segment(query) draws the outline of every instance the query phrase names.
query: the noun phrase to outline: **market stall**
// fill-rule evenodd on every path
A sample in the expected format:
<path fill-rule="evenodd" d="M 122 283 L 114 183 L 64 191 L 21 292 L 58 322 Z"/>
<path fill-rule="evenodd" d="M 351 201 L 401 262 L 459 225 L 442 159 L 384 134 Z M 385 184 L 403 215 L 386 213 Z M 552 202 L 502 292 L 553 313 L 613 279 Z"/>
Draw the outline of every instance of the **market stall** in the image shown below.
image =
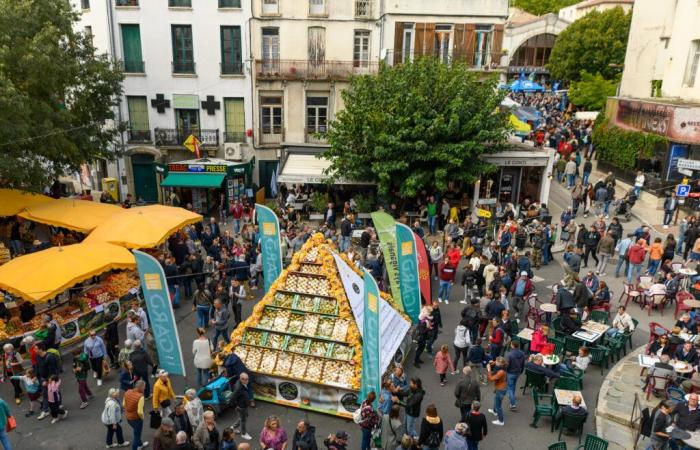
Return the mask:
<path fill-rule="evenodd" d="M 55 200 L 44 195 L 11 189 L 4 189 L 4 188 L 0 190 L 0 217 L 12 216 L 16 215 L 26 208 L 32 206 L 52 202 Z"/>
<path fill-rule="evenodd" d="M 231 343 L 226 347 L 225 353 L 235 352 L 254 375 L 254 390 L 256 398 L 285 405 L 347 417 L 357 408 L 360 385 L 362 356 L 361 327 L 364 303 L 360 300 L 363 295 L 362 275 L 344 255 L 336 253 L 335 246 L 324 241 L 322 234 L 316 234 L 294 255 L 290 265 L 273 284 L 261 301 L 255 306 L 253 313 L 234 330 Z M 380 374 L 389 369 L 394 360 L 403 360 L 409 338 L 410 320 L 395 309 L 390 296 L 382 294 L 380 337 L 381 349 Z"/>
<path fill-rule="evenodd" d="M 76 199 L 61 198 L 53 201 L 27 206 L 18 216 L 32 221 L 49 225 L 68 229 L 87 234 L 107 219 L 122 210 L 119 206 L 91 201 Z"/>

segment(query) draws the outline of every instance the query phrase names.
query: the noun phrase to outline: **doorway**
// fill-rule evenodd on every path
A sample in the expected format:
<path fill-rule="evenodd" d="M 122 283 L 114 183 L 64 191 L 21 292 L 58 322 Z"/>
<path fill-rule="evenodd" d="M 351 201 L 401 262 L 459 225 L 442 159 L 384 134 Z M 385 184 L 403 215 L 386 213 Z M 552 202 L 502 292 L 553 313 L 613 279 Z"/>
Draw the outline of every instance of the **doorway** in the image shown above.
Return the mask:
<path fill-rule="evenodd" d="M 158 203 L 158 194 L 154 160 L 154 156 L 146 154 L 133 154 L 131 157 L 135 194 L 135 200 L 143 199 L 147 203 Z"/>
<path fill-rule="evenodd" d="M 199 121 L 199 110 L 195 109 L 176 109 L 176 118 L 179 140 L 184 142 L 187 137 L 192 134 L 199 136 L 200 132 Z"/>

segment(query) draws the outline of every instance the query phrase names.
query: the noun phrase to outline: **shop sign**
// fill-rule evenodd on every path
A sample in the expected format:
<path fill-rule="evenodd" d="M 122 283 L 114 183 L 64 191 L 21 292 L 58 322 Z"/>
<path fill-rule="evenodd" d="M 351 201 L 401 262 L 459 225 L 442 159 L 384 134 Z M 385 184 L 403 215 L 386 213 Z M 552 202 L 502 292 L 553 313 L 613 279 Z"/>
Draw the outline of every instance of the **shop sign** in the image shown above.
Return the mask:
<path fill-rule="evenodd" d="M 231 174 L 236 175 L 240 174 L 244 174 L 246 171 L 246 167 L 244 166 L 230 166 L 229 165 Z"/>
<path fill-rule="evenodd" d="M 489 163 L 502 167 L 534 167 L 547 166 L 548 158 L 539 156 L 519 158 L 512 158 L 493 156 L 484 156 L 483 160 Z"/>
<path fill-rule="evenodd" d="M 679 169 L 692 170 L 700 170 L 700 161 L 692 160 L 684 158 L 678 158 L 677 162 L 677 166 Z"/>
<path fill-rule="evenodd" d="M 477 204 L 482 205 L 494 205 L 497 203 L 497 199 L 495 198 L 481 198 L 477 200 Z"/>
<path fill-rule="evenodd" d="M 678 170 L 678 163 L 680 159 L 689 157 L 689 145 L 673 144 L 668 154 L 667 171 L 665 181 L 674 180 L 682 178 L 682 174 Z"/>
<path fill-rule="evenodd" d="M 480 217 L 485 218 L 487 219 L 492 217 L 492 213 L 488 210 L 482 209 L 477 209 L 477 216 Z"/>
<path fill-rule="evenodd" d="M 620 99 L 618 106 L 616 120 L 617 124 L 627 128 L 632 128 L 637 130 L 649 132 L 666 136 L 673 118 L 674 107 L 672 106 L 638 101 L 626 100 Z"/>
<path fill-rule="evenodd" d="M 700 143 L 700 108 L 676 108 L 675 110 L 671 129 L 668 135 L 671 140 L 687 143 Z"/>
<path fill-rule="evenodd" d="M 195 164 L 181 164 L 175 163 L 173 164 L 169 164 L 169 171 L 174 172 L 206 173 L 227 173 L 227 165 L 217 165 Z"/>

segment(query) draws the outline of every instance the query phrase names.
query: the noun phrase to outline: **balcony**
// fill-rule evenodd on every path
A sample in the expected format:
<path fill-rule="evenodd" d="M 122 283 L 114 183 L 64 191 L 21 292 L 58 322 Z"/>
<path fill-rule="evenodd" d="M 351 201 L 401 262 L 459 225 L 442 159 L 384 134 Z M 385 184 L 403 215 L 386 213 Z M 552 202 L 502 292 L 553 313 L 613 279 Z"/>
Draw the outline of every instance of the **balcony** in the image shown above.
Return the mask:
<path fill-rule="evenodd" d="M 152 142 L 151 134 L 151 130 L 139 130 L 127 129 L 128 141 L 129 144 L 148 143 Z"/>
<path fill-rule="evenodd" d="M 145 61 L 124 60 L 120 60 L 119 63 L 121 70 L 125 73 L 138 73 L 140 74 L 145 73 Z"/>
<path fill-rule="evenodd" d="M 192 134 L 196 136 L 202 144 L 202 147 L 219 147 L 219 130 L 205 129 L 201 130 L 194 128 L 188 130 L 163 128 L 154 128 L 155 144 L 158 147 L 183 147 L 183 144 L 190 134 Z"/>
<path fill-rule="evenodd" d="M 391 66 L 405 62 L 414 60 L 414 58 L 427 57 L 431 57 L 440 58 L 444 63 L 461 62 L 465 62 L 472 68 L 476 70 L 486 70 L 499 68 L 500 64 L 501 53 L 490 52 L 485 54 L 481 54 L 472 52 L 467 53 L 457 52 L 447 55 L 441 55 L 435 48 L 429 51 L 421 53 L 413 52 L 405 52 L 393 50 L 388 50 L 384 60 L 387 65 Z"/>
<path fill-rule="evenodd" d="M 244 67 L 242 62 L 235 62 L 227 63 L 221 62 L 220 67 L 221 75 L 243 75 L 243 67 Z"/>
<path fill-rule="evenodd" d="M 322 61 L 300 60 L 256 60 L 255 66 L 257 79 L 264 80 L 348 80 L 352 75 L 370 74 L 377 73 L 378 69 L 378 63 L 366 61 Z"/>
<path fill-rule="evenodd" d="M 260 140 L 260 145 L 273 144 L 279 144 L 284 141 L 284 129 L 281 127 L 273 127 L 271 130 L 268 126 L 267 128 L 260 128 L 259 132 Z"/>
<path fill-rule="evenodd" d="M 355 6 L 354 10 L 355 14 L 355 18 L 360 19 L 372 19 L 372 6 L 373 0 L 355 0 Z"/>
<path fill-rule="evenodd" d="M 178 61 L 172 61 L 172 74 L 196 74 L 196 63 L 193 61 L 183 60 Z"/>
<path fill-rule="evenodd" d="M 239 142 L 243 143 L 246 142 L 246 133 L 244 132 L 224 132 L 224 142 L 229 143 Z"/>
<path fill-rule="evenodd" d="M 326 144 L 327 142 L 325 138 L 325 134 L 326 128 L 325 126 L 317 128 L 305 128 L 305 142 L 312 144 Z"/>

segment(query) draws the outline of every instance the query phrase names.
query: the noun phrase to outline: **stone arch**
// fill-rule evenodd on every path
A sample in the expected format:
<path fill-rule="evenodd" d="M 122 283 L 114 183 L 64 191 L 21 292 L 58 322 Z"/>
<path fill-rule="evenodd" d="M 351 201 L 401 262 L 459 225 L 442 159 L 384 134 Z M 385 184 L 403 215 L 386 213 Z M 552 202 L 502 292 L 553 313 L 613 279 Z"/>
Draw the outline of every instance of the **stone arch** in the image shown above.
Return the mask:
<path fill-rule="evenodd" d="M 136 154 L 148 154 L 153 156 L 155 160 L 160 160 L 164 155 L 158 148 L 154 147 L 138 146 L 134 146 L 136 147 L 131 147 L 127 148 L 125 152 L 125 156 L 130 156 Z"/>
<path fill-rule="evenodd" d="M 508 64 L 510 65 L 513 57 L 518 49 L 530 39 L 539 35 L 552 35 L 557 36 L 570 25 L 570 22 L 560 18 L 555 14 L 550 13 L 535 20 L 517 25 L 510 28 L 508 34 L 510 34 L 510 46 L 508 56 Z"/>

